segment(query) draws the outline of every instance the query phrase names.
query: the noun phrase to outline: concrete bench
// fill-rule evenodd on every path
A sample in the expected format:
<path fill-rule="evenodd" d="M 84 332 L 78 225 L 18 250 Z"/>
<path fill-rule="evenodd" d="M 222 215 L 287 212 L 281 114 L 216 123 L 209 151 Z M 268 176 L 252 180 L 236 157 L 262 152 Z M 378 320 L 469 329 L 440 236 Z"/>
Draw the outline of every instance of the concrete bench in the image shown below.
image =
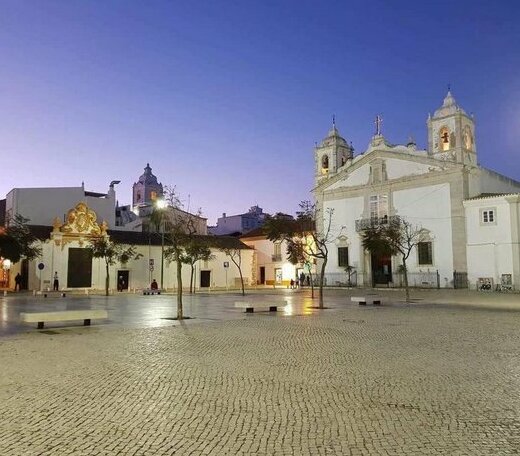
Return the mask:
<path fill-rule="evenodd" d="M 26 323 L 37 323 L 38 329 L 43 329 L 44 325 L 44 322 L 57 322 L 77 320 L 84 320 L 84 325 L 90 325 L 92 319 L 107 319 L 108 315 L 107 311 L 102 309 L 88 309 L 84 310 L 72 310 L 48 312 L 24 312 L 20 313 L 20 321 Z"/>
<path fill-rule="evenodd" d="M 276 312 L 279 307 L 283 308 L 289 304 L 285 301 L 279 303 L 265 302 L 241 302 L 243 301 L 234 303 L 236 308 L 241 308 L 245 309 L 246 313 L 253 313 L 255 309 L 267 309 L 271 312 Z"/>
<path fill-rule="evenodd" d="M 143 289 L 143 295 L 160 295 L 161 293 L 161 289 L 154 289 L 146 288 L 148 289 Z"/>
<path fill-rule="evenodd" d="M 372 304 L 375 305 L 380 305 L 382 301 L 382 297 L 375 295 L 366 295 L 368 296 L 351 297 L 351 302 L 356 302 L 360 305 Z"/>

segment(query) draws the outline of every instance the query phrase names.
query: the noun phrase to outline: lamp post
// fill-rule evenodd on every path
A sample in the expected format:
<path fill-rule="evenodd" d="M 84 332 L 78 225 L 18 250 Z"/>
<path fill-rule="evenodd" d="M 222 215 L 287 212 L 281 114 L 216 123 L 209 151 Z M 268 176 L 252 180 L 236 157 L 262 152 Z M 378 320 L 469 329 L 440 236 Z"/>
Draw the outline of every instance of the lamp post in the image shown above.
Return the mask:
<path fill-rule="evenodd" d="M 164 267 L 164 210 L 167 206 L 166 200 L 161 199 L 156 201 L 156 206 L 161 212 L 161 219 L 160 217 L 161 223 L 161 269 L 160 278 L 160 283 L 161 291 L 163 288 L 163 281 L 164 275 L 163 271 Z"/>

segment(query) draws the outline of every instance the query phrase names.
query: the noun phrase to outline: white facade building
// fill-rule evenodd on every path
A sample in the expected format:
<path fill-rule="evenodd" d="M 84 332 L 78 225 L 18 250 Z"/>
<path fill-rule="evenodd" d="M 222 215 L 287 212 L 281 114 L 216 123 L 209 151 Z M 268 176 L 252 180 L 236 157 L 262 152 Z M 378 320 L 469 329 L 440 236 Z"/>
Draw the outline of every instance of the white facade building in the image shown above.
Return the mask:
<path fill-rule="evenodd" d="M 376 120 L 377 129 L 365 152 L 353 158 L 351 146 L 340 136 L 335 124 L 324 140 L 315 149 L 315 187 L 313 191 L 322 218 L 318 221 L 318 230 L 323 228 L 328 211 L 333 211 L 332 220 L 333 241 L 329 245 L 330 255 L 326 270 L 329 281 L 345 275 L 345 268 L 348 264 L 356 269 L 358 284 L 369 286 L 382 284 L 398 286 L 401 278 L 398 272 L 401 259 L 369 254 L 361 245 L 360 232 L 369 225 L 387 223 L 393 218 L 401 217 L 423 231 L 423 241 L 412 254 L 407 263 L 412 286 L 430 286 L 453 287 L 458 278 L 470 271 L 468 267 L 467 242 L 471 230 L 466 222 L 464 200 L 486 193 L 515 193 L 520 191 L 520 183 L 479 166 L 477 160 L 474 120 L 457 105 L 449 91 L 441 107 L 428 120 L 428 150 L 418 150 L 412 139 L 405 145 L 391 145 L 381 133 L 379 119 Z"/>
<path fill-rule="evenodd" d="M 468 279 L 470 288 L 487 289 L 494 290 L 502 287 L 520 289 L 520 194 L 508 194 L 504 195 L 484 195 L 464 201 L 466 220 L 467 248 Z"/>

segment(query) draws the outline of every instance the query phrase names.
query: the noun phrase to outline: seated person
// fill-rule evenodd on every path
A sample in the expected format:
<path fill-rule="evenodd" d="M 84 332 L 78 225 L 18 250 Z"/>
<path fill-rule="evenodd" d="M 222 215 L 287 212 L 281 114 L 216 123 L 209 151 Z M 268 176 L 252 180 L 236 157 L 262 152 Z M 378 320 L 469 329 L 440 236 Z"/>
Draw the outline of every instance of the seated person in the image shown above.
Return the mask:
<path fill-rule="evenodd" d="M 157 290 L 158 289 L 158 285 L 155 279 L 154 278 L 151 284 L 151 287 L 149 287 L 153 290 Z"/>

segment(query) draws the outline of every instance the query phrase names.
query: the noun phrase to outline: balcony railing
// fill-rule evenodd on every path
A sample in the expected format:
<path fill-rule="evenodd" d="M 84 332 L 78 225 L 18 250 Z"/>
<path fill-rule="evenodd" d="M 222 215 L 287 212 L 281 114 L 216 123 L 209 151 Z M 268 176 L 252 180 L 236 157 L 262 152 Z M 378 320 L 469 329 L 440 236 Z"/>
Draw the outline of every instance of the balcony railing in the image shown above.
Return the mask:
<path fill-rule="evenodd" d="M 355 226 L 356 232 L 362 231 L 368 228 L 374 227 L 382 225 L 393 224 L 400 224 L 400 216 L 385 216 L 383 217 L 360 219 L 355 221 Z"/>
<path fill-rule="evenodd" d="M 283 259 L 282 258 L 281 254 L 273 254 L 272 257 L 272 261 L 275 262 L 279 262 Z"/>

